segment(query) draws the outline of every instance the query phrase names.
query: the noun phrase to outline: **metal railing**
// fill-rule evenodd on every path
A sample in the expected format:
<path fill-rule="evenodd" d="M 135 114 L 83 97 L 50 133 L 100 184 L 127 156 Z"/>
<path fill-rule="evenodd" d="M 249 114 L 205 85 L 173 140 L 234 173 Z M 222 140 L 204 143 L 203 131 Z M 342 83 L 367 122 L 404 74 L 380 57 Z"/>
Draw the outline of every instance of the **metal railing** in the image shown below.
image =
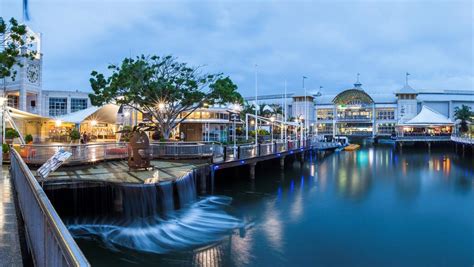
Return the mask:
<path fill-rule="evenodd" d="M 151 157 L 156 159 L 165 158 L 181 159 L 202 158 L 209 158 L 214 162 L 219 162 L 236 160 L 269 155 L 310 146 L 317 147 L 318 142 L 316 138 L 306 140 L 289 140 L 285 142 L 281 140 L 276 140 L 273 142 L 262 143 L 257 146 L 254 144 L 247 144 L 222 146 L 222 144 L 211 142 L 169 142 L 151 143 L 149 152 Z M 23 159 L 28 164 L 41 165 L 61 149 L 73 153 L 67 164 L 71 165 L 78 164 L 91 163 L 99 161 L 128 158 L 129 149 L 127 143 L 96 143 L 92 144 L 78 144 L 22 145 L 15 147 Z"/>
<path fill-rule="evenodd" d="M 10 153 L 11 161 L 11 176 L 14 182 L 15 187 L 21 212 L 25 225 L 28 242 L 35 266 L 43 266 L 47 267 L 56 266 L 91 266 L 88 262 L 57 213 L 41 187 L 17 151 L 12 149 Z"/>
<path fill-rule="evenodd" d="M 474 138 L 464 137 L 455 136 L 451 136 L 451 140 L 455 142 L 466 144 L 474 144 Z"/>

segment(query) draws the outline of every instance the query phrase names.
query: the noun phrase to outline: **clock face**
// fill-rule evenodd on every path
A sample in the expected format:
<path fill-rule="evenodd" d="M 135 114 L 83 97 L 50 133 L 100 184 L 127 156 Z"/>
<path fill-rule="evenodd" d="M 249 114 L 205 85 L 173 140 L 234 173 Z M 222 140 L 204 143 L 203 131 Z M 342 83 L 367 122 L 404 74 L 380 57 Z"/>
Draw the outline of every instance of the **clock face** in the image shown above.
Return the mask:
<path fill-rule="evenodd" d="M 31 83 L 37 83 L 39 79 L 39 74 L 40 70 L 38 65 L 29 64 L 31 65 L 28 65 L 26 72 L 28 80 Z"/>

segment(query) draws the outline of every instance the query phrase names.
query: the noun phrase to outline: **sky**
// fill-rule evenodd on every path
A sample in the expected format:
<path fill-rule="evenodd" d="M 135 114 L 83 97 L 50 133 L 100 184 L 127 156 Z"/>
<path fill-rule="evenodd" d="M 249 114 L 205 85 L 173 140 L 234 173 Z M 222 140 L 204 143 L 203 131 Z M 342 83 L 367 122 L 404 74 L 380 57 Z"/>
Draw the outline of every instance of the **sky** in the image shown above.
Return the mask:
<path fill-rule="evenodd" d="M 226 1 L 181 1 L 121 0 L 117 1 L 49 0 L 29 0 L 30 19 L 27 23 L 33 30 L 43 34 L 43 89 L 91 91 L 89 81 L 91 70 L 107 73 L 107 65 L 119 63 L 124 57 L 144 55 L 174 55 L 181 61 L 194 66 L 202 66 L 206 72 L 227 74 L 237 84 L 242 95 L 255 96 L 255 77 L 257 72 L 259 95 L 283 93 L 286 80 L 288 91 L 302 95 L 302 76 L 308 77 L 305 82 L 308 92 L 315 93 L 321 89 L 322 94 L 336 93 L 352 87 L 358 72 L 365 91 L 376 93 L 393 92 L 404 86 L 406 72 L 410 72 L 409 85 L 418 90 L 474 90 L 474 1 L 383 1 Z M 22 18 L 21 0 L 0 0 L 0 16 Z"/>

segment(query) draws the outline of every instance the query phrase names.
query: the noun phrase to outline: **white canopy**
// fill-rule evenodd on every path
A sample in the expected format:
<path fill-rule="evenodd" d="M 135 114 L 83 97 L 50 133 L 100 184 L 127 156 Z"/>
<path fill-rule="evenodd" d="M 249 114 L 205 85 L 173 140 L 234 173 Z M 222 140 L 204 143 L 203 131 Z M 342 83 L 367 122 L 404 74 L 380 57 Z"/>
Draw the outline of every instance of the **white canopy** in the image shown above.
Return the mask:
<path fill-rule="evenodd" d="M 94 120 L 98 122 L 111 123 L 115 124 L 117 120 L 117 114 L 119 106 L 112 104 L 108 104 L 101 107 L 97 107 L 93 106 L 86 109 L 75 112 L 61 116 L 55 118 L 57 119 L 66 122 L 74 123 L 78 124 L 88 120 Z"/>
<path fill-rule="evenodd" d="M 452 125 L 454 124 L 450 119 L 426 106 L 422 106 L 422 109 L 419 114 L 414 117 L 411 119 L 401 124 L 401 125 L 420 126 L 435 126 Z"/>

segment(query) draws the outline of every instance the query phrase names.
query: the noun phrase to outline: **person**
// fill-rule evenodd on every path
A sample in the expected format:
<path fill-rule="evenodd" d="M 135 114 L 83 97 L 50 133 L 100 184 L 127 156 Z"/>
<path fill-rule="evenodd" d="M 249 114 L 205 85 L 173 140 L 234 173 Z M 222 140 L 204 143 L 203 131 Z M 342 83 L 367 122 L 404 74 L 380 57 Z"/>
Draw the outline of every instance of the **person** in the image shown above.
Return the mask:
<path fill-rule="evenodd" d="M 83 138 L 83 144 L 86 144 L 88 140 L 88 137 L 86 132 L 84 132 L 83 136 L 82 140 Z"/>
<path fill-rule="evenodd" d="M 184 141 L 185 137 L 185 136 L 184 132 L 181 132 L 180 135 L 180 140 L 183 141 Z"/>

